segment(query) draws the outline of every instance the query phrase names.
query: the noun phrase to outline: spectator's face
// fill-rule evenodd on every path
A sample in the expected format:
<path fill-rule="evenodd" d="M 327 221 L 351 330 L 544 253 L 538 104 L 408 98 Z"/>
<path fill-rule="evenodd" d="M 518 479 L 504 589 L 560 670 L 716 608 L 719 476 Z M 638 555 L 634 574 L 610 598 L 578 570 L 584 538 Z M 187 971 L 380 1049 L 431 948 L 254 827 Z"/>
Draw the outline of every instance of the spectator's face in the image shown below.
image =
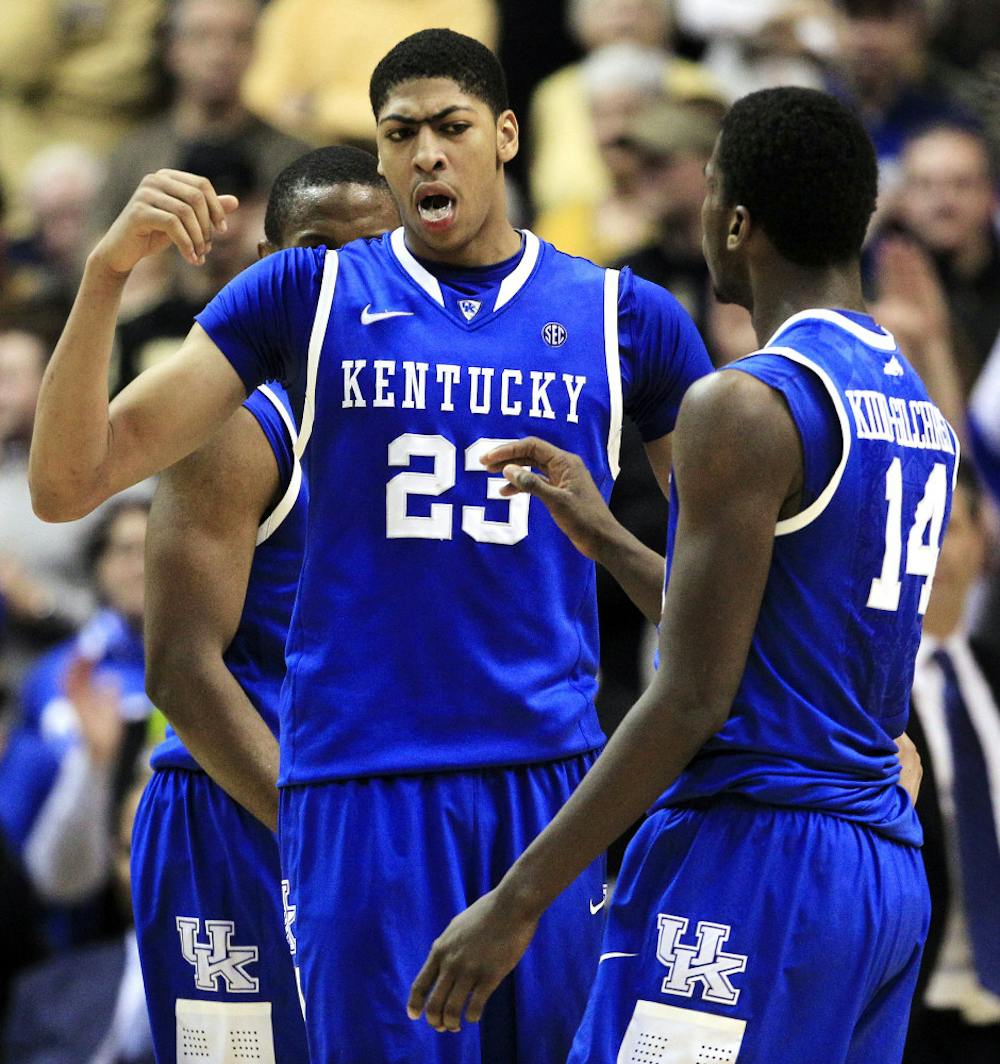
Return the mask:
<path fill-rule="evenodd" d="M 386 190 L 353 183 L 342 183 L 332 186 L 310 188 L 298 192 L 283 236 L 282 247 L 314 247 L 322 245 L 333 250 L 355 239 L 375 237 L 394 229 L 399 225 L 399 215 L 392 197 Z"/>
<path fill-rule="evenodd" d="M 585 49 L 590 51 L 608 44 L 626 42 L 659 47 L 665 45 L 670 29 L 670 17 L 669 6 L 666 0 L 579 0 L 578 32 Z"/>
<path fill-rule="evenodd" d="M 142 508 L 122 510 L 112 525 L 106 547 L 97 564 L 96 577 L 101 598 L 112 608 L 137 624 L 142 620 L 144 608 L 144 555 L 147 515 Z"/>
<path fill-rule="evenodd" d="M 518 126 L 512 111 L 507 110 L 495 118 L 486 102 L 464 91 L 448 78 L 420 78 L 395 86 L 378 115 L 377 140 L 380 173 L 386 178 L 406 229 L 411 249 L 430 258 L 452 258 L 507 217 L 502 165 L 511 160 L 518 151 Z"/>
<path fill-rule="evenodd" d="M 629 184 L 638 176 L 643 162 L 642 156 L 631 143 L 628 135 L 632 122 L 642 109 L 648 106 L 655 95 L 637 89 L 620 87 L 603 91 L 591 98 L 591 113 L 594 132 L 601 156 L 615 184 Z"/>
<path fill-rule="evenodd" d="M 254 0 L 180 0 L 175 16 L 174 30 L 169 49 L 169 66 L 177 79 L 179 96 L 193 98 L 207 107 L 229 105 L 237 100 L 241 80 L 251 61 L 258 8 Z"/>
<path fill-rule="evenodd" d="M 676 220 L 680 221 L 697 215 L 705 196 L 705 184 L 704 171 L 707 160 L 704 155 L 691 151 L 678 150 L 665 155 L 646 157 L 639 176 L 636 191 L 651 215 L 661 224 L 668 224 Z"/>
<path fill-rule="evenodd" d="M 919 71 L 924 42 L 922 21 L 915 13 L 899 13 L 892 17 L 845 18 L 841 21 L 840 40 L 840 57 L 845 73 L 863 100 L 888 101 Z"/>
<path fill-rule="evenodd" d="M 47 355 L 46 349 L 40 340 L 26 333 L 13 331 L 0 334 L 0 442 L 11 439 L 29 439 L 32 428 L 36 404 Z"/>
<path fill-rule="evenodd" d="M 93 173 L 67 170 L 50 175 L 42 185 L 30 191 L 31 208 L 36 220 L 37 230 L 46 255 L 52 260 L 70 267 L 75 267 L 88 234 L 88 216 L 98 190 Z"/>
<path fill-rule="evenodd" d="M 945 254 L 957 252 L 970 240 L 979 240 L 991 227 L 996 198 L 985 149 L 976 137 L 958 131 L 939 130 L 913 140 L 904 153 L 902 162 L 903 182 L 899 203 L 901 219 L 909 230 L 934 252 Z"/>

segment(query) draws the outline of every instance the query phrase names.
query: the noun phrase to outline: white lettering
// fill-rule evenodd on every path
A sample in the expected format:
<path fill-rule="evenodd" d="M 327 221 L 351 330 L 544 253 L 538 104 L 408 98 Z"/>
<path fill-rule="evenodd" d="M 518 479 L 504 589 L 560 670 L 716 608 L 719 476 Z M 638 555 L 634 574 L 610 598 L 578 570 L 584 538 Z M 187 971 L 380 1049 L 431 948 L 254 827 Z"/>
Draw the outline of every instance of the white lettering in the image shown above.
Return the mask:
<path fill-rule="evenodd" d="M 583 376 L 564 373 L 562 379 L 565 385 L 570 404 L 570 408 L 567 417 L 568 423 L 579 423 L 579 418 L 577 410 L 579 398 L 587 378 Z"/>
<path fill-rule="evenodd" d="M 452 395 L 453 386 L 457 384 L 461 376 L 461 366 L 449 364 L 438 364 L 437 369 L 437 382 L 443 385 L 443 397 L 440 408 L 443 411 L 451 411 L 455 410 Z"/>
<path fill-rule="evenodd" d="M 523 376 L 520 370 L 504 369 L 501 375 L 501 413 L 510 416 L 516 416 L 521 413 L 522 405 L 520 399 L 511 404 L 509 398 L 509 387 L 512 382 L 520 386 L 523 382 Z"/>
<path fill-rule="evenodd" d="M 367 364 L 365 360 L 347 360 L 342 363 L 344 382 L 344 394 L 341 406 L 345 408 L 358 407 L 365 407 L 366 403 L 357 385 L 357 378 L 359 373 Z"/>
<path fill-rule="evenodd" d="M 532 382 L 532 403 L 529 416 L 555 420 L 555 414 L 548 399 L 547 388 L 555 378 L 555 372 L 530 371 L 530 375 Z"/>
<path fill-rule="evenodd" d="M 426 377 L 429 363 L 423 362 L 403 361 L 405 394 L 402 407 L 405 408 L 422 410 L 426 408 Z"/>
<path fill-rule="evenodd" d="M 470 395 L 470 411 L 475 414 L 489 414 L 491 407 L 492 385 L 492 379 L 495 372 L 493 368 L 469 367 L 469 373 L 471 378 Z M 482 399 L 479 398 L 480 386 L 482 380 Z"/>
<path fill-rule="evenodd" d="M 395 395 L 387 391 L 389 384 L 388 377 L 396 374 L 395 361 L 381 360 L 375 360 L 373 364 L 375 371 L 375 397 L 373 403 L 373 407 L 395 407 Z"/>

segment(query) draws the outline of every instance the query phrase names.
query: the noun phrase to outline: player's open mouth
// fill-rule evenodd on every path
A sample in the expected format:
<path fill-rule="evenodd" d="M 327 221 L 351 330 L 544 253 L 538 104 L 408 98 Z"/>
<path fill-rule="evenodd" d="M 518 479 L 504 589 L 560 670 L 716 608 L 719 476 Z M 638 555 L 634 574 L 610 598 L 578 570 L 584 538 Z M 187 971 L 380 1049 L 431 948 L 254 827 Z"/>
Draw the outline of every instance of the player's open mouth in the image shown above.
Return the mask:
<path fill-rule="evenodd" d="M 418 199 L 417 206 L 418 212 L 422 220 L 429 226 L 435 228 L 442 228 L 450 224 L 454 216 L 455 206 L 454 199 L 444 194 L 432 193 L 423 195 Z"/>

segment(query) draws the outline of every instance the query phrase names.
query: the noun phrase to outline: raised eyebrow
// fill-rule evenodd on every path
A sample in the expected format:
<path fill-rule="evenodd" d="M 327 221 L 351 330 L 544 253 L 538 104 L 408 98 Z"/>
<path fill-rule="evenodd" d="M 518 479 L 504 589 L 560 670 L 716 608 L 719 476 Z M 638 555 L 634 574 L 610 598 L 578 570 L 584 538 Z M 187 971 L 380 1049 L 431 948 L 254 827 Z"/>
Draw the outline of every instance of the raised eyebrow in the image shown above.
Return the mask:
<path fill-rule="evenodd" d="M 388 115 L 379 121 L 379 125 L 385 122 L 393 121 L 410 126 L 416 126 L 427 123 L 433 123 L 441 120 L 458 111 L 467 110 L 471 112 L 472 108 L 461 105 L 454 105 L 426 118 L 416 118 L 394 113 Z"/>

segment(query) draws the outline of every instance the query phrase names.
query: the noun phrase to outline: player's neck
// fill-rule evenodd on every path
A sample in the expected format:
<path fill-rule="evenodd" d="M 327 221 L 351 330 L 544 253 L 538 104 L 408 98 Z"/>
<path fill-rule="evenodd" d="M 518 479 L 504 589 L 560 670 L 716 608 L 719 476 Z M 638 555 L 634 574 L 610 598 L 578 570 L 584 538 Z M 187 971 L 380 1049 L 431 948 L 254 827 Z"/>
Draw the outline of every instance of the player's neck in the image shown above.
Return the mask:
<path fill-rule="evenodd" d="M 801 311 L 817 308 L 833 308 L 868 313 L 862 292 L 860 272 L 856 263 L 846 267 L 842 265 L 811 269 L 792 264 L 783 259 L 770 259 L 751 271 L 752 319 L 758 342 L 764 344 L 788 318 Z"/>

